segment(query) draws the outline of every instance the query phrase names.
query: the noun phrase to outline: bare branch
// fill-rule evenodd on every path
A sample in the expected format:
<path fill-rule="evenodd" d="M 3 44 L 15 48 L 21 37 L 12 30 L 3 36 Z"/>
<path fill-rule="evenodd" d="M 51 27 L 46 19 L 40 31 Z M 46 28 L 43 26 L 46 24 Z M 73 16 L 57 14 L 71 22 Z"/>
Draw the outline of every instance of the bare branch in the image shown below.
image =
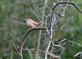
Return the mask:
<path fill-rule="evenodd" d="M 19 51 L 18 51 L 16 46 L 14 42 L 12 40 L 11 42 L 18 55 L 20 56 L 20 55 Z"/>
<path fill-rule="evenodd" d="M 58 2 L 60 3 L 56 3 L 52 10 L 53 12 L 54 10 L 58 5 L 63 4 L 70 4 L 73 5 L 82 15 L 82 10 L 81 12 L 80 8 L 77 7 L 76 4 L 75 4 L 71 2 Z"/>

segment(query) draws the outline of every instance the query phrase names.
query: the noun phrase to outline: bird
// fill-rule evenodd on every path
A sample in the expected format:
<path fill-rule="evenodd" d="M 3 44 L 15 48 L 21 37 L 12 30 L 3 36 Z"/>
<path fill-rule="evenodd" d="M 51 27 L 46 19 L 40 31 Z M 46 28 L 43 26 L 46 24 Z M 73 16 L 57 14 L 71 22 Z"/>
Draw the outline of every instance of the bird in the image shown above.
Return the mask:
<path fill-rule="evenodd" d="M 32 28 L 37 28 L 39 24 L 40 23 L 32 19 L 29 18 L 24 20 L 26 20 L 26 25 Z"/>

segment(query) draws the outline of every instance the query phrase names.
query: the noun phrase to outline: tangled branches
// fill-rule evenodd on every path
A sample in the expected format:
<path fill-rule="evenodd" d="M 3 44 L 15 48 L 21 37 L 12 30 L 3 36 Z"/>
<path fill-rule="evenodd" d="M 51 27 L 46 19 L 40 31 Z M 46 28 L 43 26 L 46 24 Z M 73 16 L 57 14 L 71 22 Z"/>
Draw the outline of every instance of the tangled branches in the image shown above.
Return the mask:
<path fill-rule="evenodd" d="M 53 30 L 57 30 L 52 28 L 56 27 L 56 20 L 57 22 L 56 15 L 54 15 L 58 13 L 54 12 L 55 9 L 58 5 L 63 4 L 73 5 L 82 15 L 82 12 L 74 3 L 70 2 L 59 2 L 57 3 L 56 3 L 52 9 L 51 20 L 51 25 L 49 27 L 45 28 L 41 27 L 42 28 L 33 28 L 28 30 L 25 34 L 22 40 L 23 40 L 20 47 L 20 51 L 18 51 L 14 43 L 12 42 L 13 45 L 16 51 L 20 57 L 22 59 L 23 59 L 23 51 L 25 42 L 27 37 L 30 32 L 37 30 L 46 30 L 46 29 L 51 31 L 49 32 L 50 31 L 45 31 L 49 33 L 48 34 L 50 35 L 49 39 L 50 38 L 48 45 L 45 52 L 44 51 L 45 55 L 45 59 L 47 59 L 47 55 L 49 54 L 49 51 L 51 44 L 52 43 L 54 47 L 58 47 L 62 49 L 61 53 L 59 54 L 61 55 L 54 55 L 54 57 L 60 59 L 61 56 L 65 49 L 66 48 L 62 46 L 61 43 L 65 41 L 66 39 L 62 41 L 62 39 L 59 43 L 59 44 L 54 44 L 54 42 L 52 40 L 53 34 Z M 53 55 L 52 53 L 51 55 Z M 59 15 L 60 15 L 60 14 L 59 13 Z"/>

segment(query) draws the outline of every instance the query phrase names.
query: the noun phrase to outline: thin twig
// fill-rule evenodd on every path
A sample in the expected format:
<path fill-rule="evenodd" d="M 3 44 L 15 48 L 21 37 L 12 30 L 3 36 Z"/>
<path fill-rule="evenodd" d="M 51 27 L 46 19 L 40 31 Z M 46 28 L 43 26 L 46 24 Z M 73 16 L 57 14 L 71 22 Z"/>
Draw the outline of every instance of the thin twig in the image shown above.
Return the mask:
<path fill-rule="evenodd" d="M 46 59 L 47 59 L 47 58 L 48 54 L 47 56 L 50 46 L 51 46 L 51 42 L 50 40 L 46 49 L 45 58 Z"/>
<path fill-rule="evenodd" d="M 39 50 L 40 46 L 41 38 L 42 31 L 39 32 L 39 37 L 38 42 L 36 54 L 36 59 L 38 59 L 39 55 Z M 42 23 L 44 20 L 45 16 L 45 12 L 47 5 L 47 1 L 49 0 L 45 0 L 44 3 L 43 9 L 42 12 Z M 41 25 L 42 28 L 43 24 L 43 22 Z"/>
<path fill-rule="evenodd" d="M 68 6 L 68 4 L 66 4 L 65 8 L 62 4 L 60 5 L 63 9 L 63 13 L 60 15 L 64 16 L 65 15 L 65 11 Z M 65 1 L 60 0 L 62 1 L 57 0 L 58 4 L 60 2 L 69 2 L 69 0 Z"/>
<path fill-rule="evenodd" d="M 59 58 L 60 56 L 59 55 L 55 55 L 55 54 L 49 51 L 48 50 L 47 54 L 55 58 Z M 29 50 L 32 51 L 36 51 L 36 49 L 32 49 L 26 48 L 22 50 L 27 51 Z M 39 49 L 40 52 L 46 53 L 46 51 Z"/>
<path fill-rule="evenodd" d="M 24 36 L 23 38 L 22 45 L 20 46 L 24 45 L 26 39 L 25 39 L 30 32 L 36 30 L 45 30 L 47 28 L 33 28 L 29 30 L 28 30 Z M 57 3 L 53 8 L 52 11 L 52 15 L 53 14 L 54 9 L 60 4 L 70 4 L 74 6 L 81 14 L 82 12 L 74 3 L 68 2 L 59 2 L 61 3 Z M 52 16 L 51 14 L 51 18 Z M 50 28 L 49 26 L 48 28 Z"/>
<path fill-rule="evenodd" d="M 22 59 L 23 55 L 22 57 L 23 52 L 23 48 L 27 37 L 29 33 L 35 30 L 45 30 L 47 28 L 31 28 L 33 29 L 29 29 L 25 34 L 23 38 L 22 45 L 21 43 L 20 49 L 20 53 Z"/>
<path fill-rule="evenodd" d="M 20 56 L 20 55 L 19 51 L 18 51 L 16 46 L 14 42 L 12 40 L 11 42 L 18 55 Z"/>
<path fill-rule="evenodd" d="M 77 7 L 76 4 L 75 4 L 71 2 L 58 2 L 60 3 L 56 3 L 52 10 L 53 12 L 54 10 L 58 5 L 63 4 L 70 4 L 73 5 L 82 15 L 82 10 L 81 12 L 80 8 Z"/>
<path fill-rule="evenodd" d="M 41 31 L 39 31 L 39 36 L 37 44 L 36 56 L 36 59 L 39 59 L 39 52 L 41 40 Z"/>
<path fill-rule="evenodd" d="M 23 59 L 23 55 L 22 57 L 23 51 L 23 47 L 25 43 L 26 39 L 26 38 L 30 32 L 34 31 L 35 30 L 46 30 L 46 28 L 33 28 L 29 30 L 25 33 L 25 34 L 23 38 L 22 44 L 21 44 L 20 48 L 20 52 L 18 52 L 17 47 L 16 49 L 15 45 L 13 45 L 16 51 L 20 56 L 21 53 L 21 59 Z M 53 7 L 52 12 L 51 19 L 53 16 L 54 10 L 58 5 L 63 4 L 69 4 L 73 5 L 82 15 L 82 11 L 73 3 L 69 2 L 60 2 L 58 3 Z M 50 28 L 49 26 L 48 29 Z"/>

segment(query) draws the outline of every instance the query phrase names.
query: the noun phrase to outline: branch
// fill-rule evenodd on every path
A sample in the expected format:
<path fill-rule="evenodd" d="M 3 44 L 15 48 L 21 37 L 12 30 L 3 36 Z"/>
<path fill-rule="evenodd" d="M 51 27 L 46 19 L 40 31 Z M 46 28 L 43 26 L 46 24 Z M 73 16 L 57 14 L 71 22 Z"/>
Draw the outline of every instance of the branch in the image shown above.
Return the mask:
<path fill-rule="evenodd" d="M 50 40 L 46 49 L 45 55 L 45 59 L 47 59 L 48 55 L 48 52 L 51 46 L 51 42 L 52 43 Z"/>
<path fill-rule="evenodd" d="M 35 30 L 46 30 L 46 28 L 32 28 L 28 30 L 25 34 L 23 38 L 22 44 L 21 44 L 20 48 L 20 52 L 19 52 L 21 57 L 23 58 L 22 53 L 23 55 L 23 48 L 27 37 L 29 33 Z M 49 26 L 48 29 L 50 28 Z"/>
<path fill-rule="evenodd" d="M 20 46 L 20 51 L 18 52 L 18 51 L 14 45 L 15 49 L 17 51 L 17 53 L 19 53 L 21 57 L 24 57 L 22 55 L 23 54 L 23 46 L 24 46 L 27 37 L 30 32 L 34 31 L 34 30 L 46 30 L 46 28 L 33 28 L 28 30 L 25 34 L 25 35 L 24 34 L 23 40 L 21 46 Z M 53 7 L 53 9 L 52 8 L 51 21 L 53 17 L 54 12 L 53 12 L 56 7 L 61 4 L 70 4 L 73 5 L 82 14 L 82 11 L 80 10 L 80 8 L 77 7 L 74 3 L 71 3 L 71 2 L 60 2 L 58 3 Z M 48 29 L 50 29 L 50 27 L 47 27 Z M 51 42 L 52 42 L 52 41 Z M 23 59 L 23 58 L 22 58 Z"/>
<path fill-rule="evenodd" d="M 17 54 L 20 56 L 20 54 L 14 42 L 12 40 L 11 42 Z"/>
<path fill-rule="evenodd" d="M 60 56 L 59 55 L 55 55 L 55 54 L 49 51 L 47 52 L 44 50 L 39 49 L 39 51 L 43 53 L 47 53 L 49 55 L 54 58 L 59 58 Z M 29 50 L 32 51 L 36 51 L 36 49 L 32 49 L 26 48 L 22 50 L 27 51 Z"/>
<path fill-rule="evenodd" d="M 53 12 L 56 7 L 61 4 L 70 4 L 73 5 L 82 15 L 82 10 L 81 12 L 80 8 L 77 7 L 76 4 L 75 4 L 71 2 L 58 2 L 60 3 L 55 3 L 57 4 L 53 7 L 52 12 Z"/>

